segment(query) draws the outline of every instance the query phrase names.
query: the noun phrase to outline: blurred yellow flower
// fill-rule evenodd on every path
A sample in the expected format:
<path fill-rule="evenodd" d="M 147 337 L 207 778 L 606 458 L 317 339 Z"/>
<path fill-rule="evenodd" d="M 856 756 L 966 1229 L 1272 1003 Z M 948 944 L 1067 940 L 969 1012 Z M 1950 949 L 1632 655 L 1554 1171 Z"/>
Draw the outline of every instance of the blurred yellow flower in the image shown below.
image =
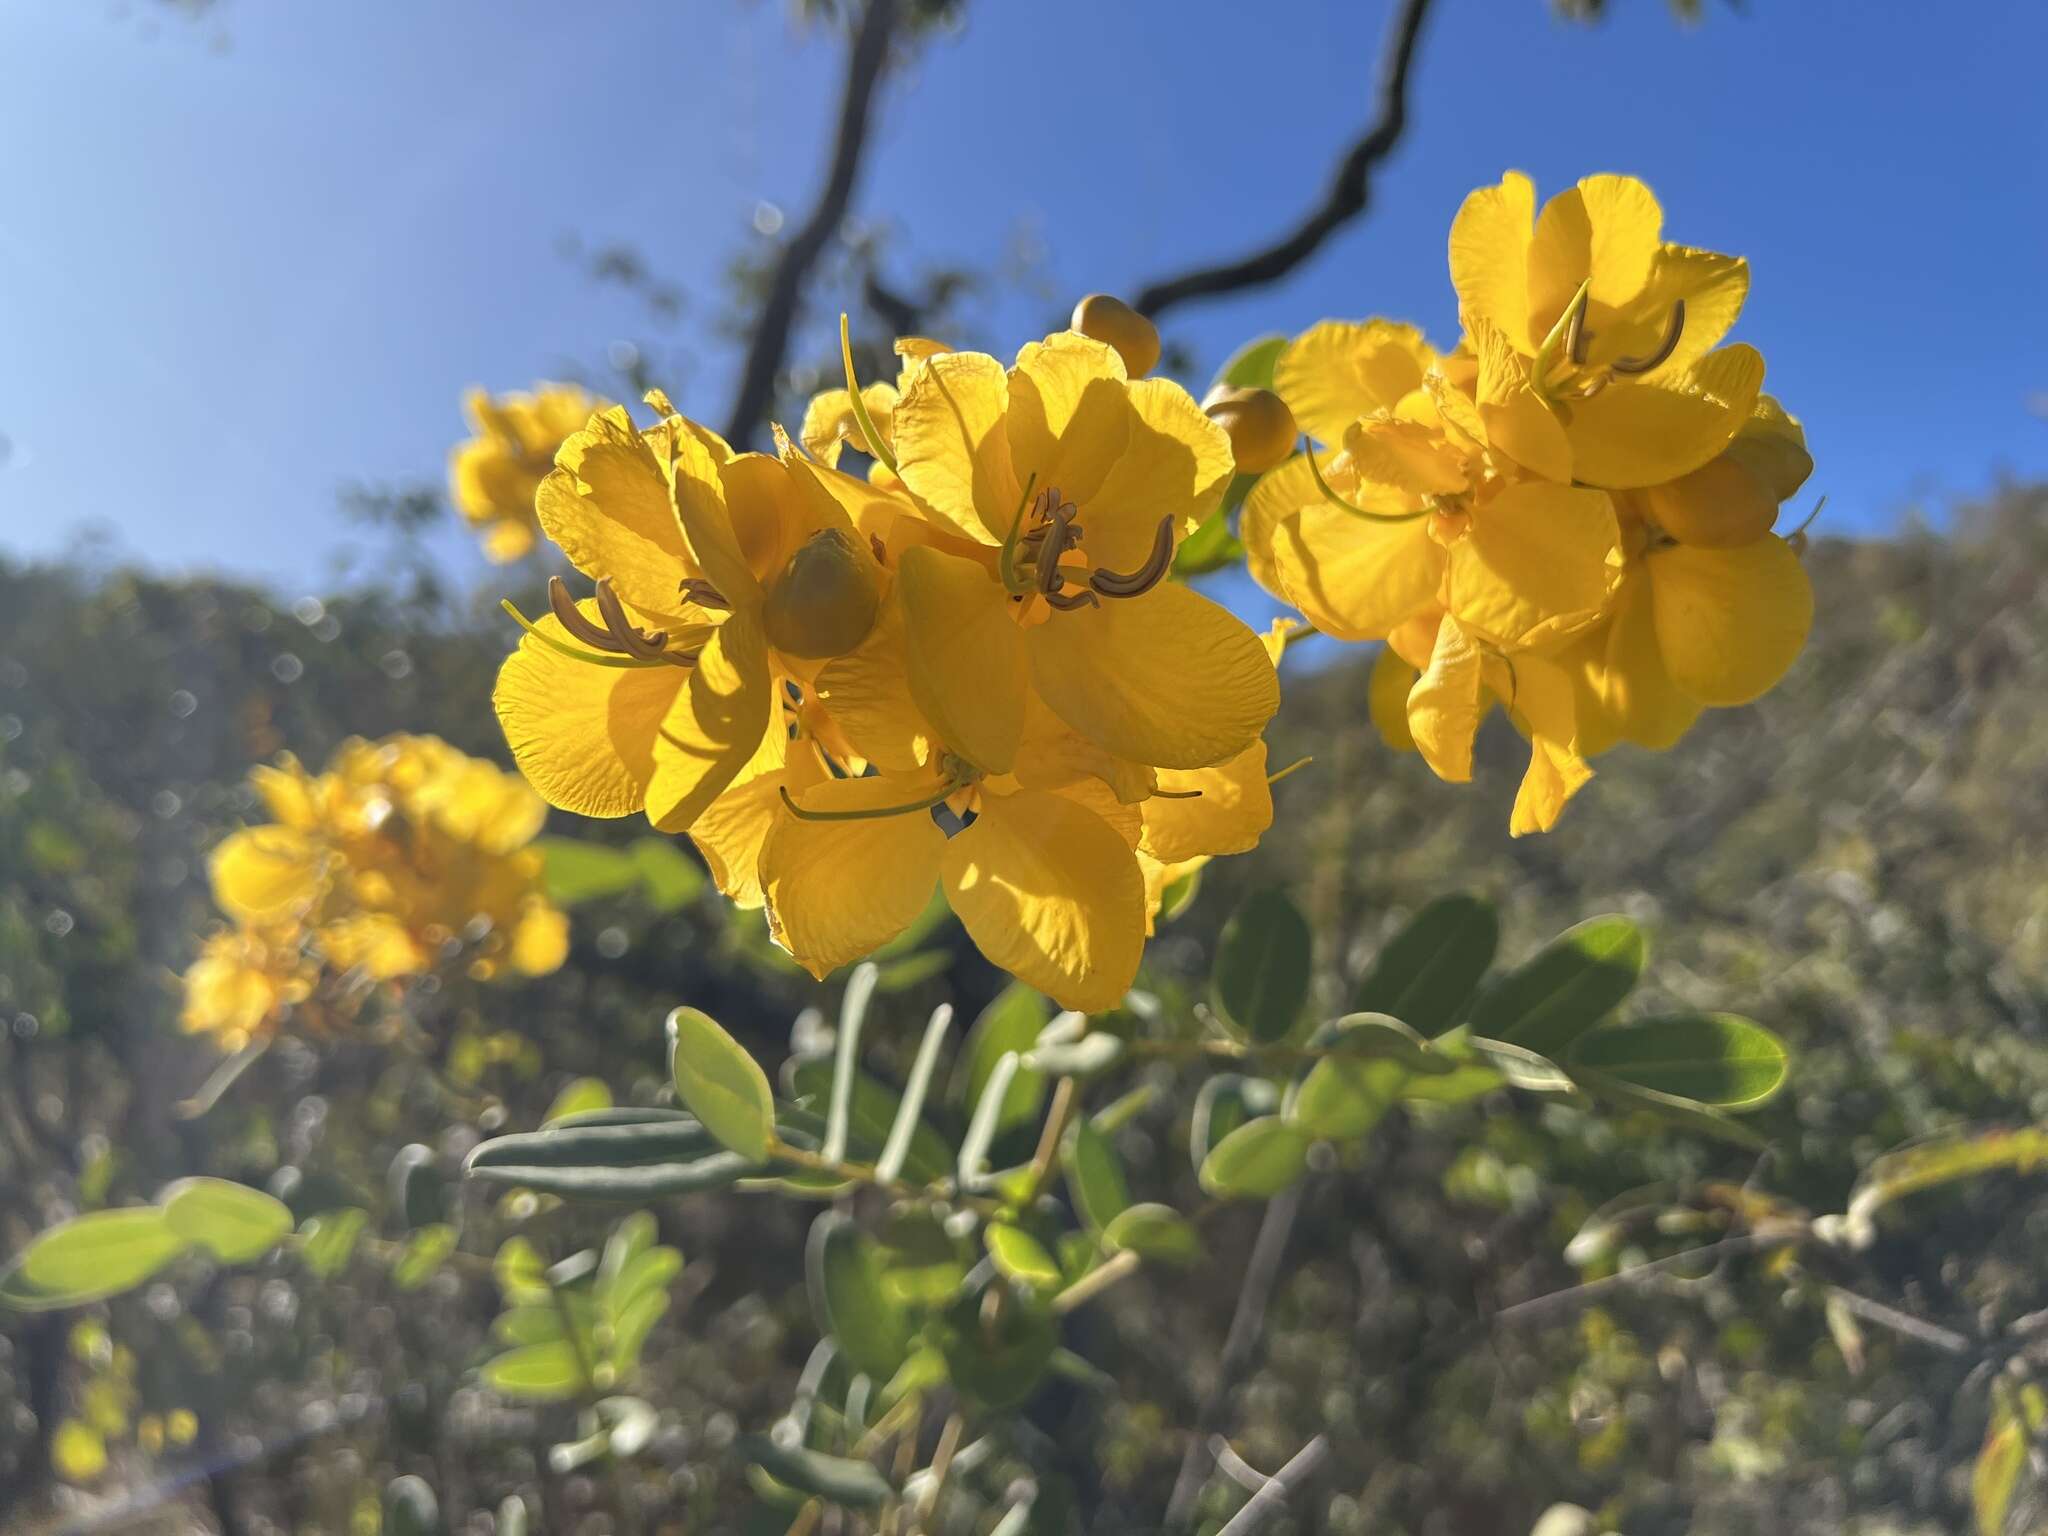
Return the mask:
<path fill-rule="evenodd" d="M 398 735 L 374 743 L 352 738 L 338 747 L 325 772 L 314 776 L 289 756 L 252 772 L 251 785 L 273 819 L 229 835 L 215 850 L 208 865 L 216 901 L 236 926 L 210 937 L 185 978 L 184 1028 L 212 1034 L 231 1050 L 274 1030 L 290 1007 L 314 1000 L 324 980 L 348 975 L 379 982 L 426 973 L 459 956 L 480 980 L 508 972 L 534 976 L 556 969 L 567 955 L 567 923 L 541 892 L 541 858 L 529 845 L 546 815 L 542 801 L 518 779 L 431 736 Z"/>
<path fill-rule="evenodd" d="M 479 389 L 465 395 L 464 410 L 476 435 L 458 445 L 450 455 L 451 500 L 468 523 L 479 532 L 487 558 L 500 563 L 521 559 L 532 550 L 539 527 L 534 507 L 535 492 L 552 467 L 556 451 L 603 403 L 582 389 L 573 385 L 539 384 L 531 393 L 517 392 L 494 397 Z"/>

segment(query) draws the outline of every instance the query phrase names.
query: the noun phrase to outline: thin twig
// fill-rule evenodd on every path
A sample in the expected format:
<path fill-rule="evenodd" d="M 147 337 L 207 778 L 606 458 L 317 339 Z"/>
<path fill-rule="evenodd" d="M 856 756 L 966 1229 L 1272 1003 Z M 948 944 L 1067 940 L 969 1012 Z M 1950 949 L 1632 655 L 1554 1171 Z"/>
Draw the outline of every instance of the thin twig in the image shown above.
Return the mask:
<path fill-rule="evenodd" d="M 1198 1410 L 1196 1422 L 1167 1507 L 1164 1525 L 1171 1530 L 1184 1524 L 1210 1471 L 1209 1437 L 1219 1430 L 1234 1380 L 1249 1364 L 1260 1336 L 1305 1187 L 1296 1183 L 1268 1203 L 1246 1269 L 1232 1321 L 1219 1360 L 1216 1382 Z"/>
<path fill-rule="evenodd" d="M 1368 208 L 1371 172 L 1395 149 L 1406 127 L 1409 78 L 1430 0 L 1400 0 L 1388 24 L 1372 122 L 1365 133 L 1347 151 L 1321 204 L 1280 240 L 1233 262 L 1199 268 L 1148 284 L 1139 291 L 1133 307 L 1152 318 L 1171 307 L 1195 298 L 1212 297 L 1266 284 L 1283 277 L 1317 251 L 1332 234 Z"/>
<path fill-rule="evenodd" d="M 1316 1473 L 1328 1454 L 1328 1441 L 1320 1434 L 1313 1438 L 1276 1473 L 1266 1480 L 1245 1505 L 1222 1529 L 1218 1536 L 1248 1536 L 1279 1511 L 1286 1498 Z"/>
<path fill-rule="evenodd" d="M 1801 1240 L 1804 1231 L 1784 1230 L 1744 1233 L 1627 1269 L 1611 1276 L 1558 1290 L 1498 1310 L 1490 1320 L 1494 1327 L 1538 1321 L 1555 1312 L 1574 1312 L 1615 1291 L 1639 1285 L 1710 1258 L 1717 1260 L 1730 1254 L 1780 1246 Z"/>
<path fill-rule="evenodd" d="M 1830 1286 L 1828 1295 L 1848 1312 L 1897 1334 L 1951 1354 L 1960 1355 L 1972 1353 L 1976 1346 L 1968 1336 L 1838 1286 Z"/>
<path fill-rule="evenodd" d="M 898 16 L 898 0 L 867 0 L 848 52 L 844 88 L 827 181 L 809 216 L 791 237 L 778 259 L 759 320 L 756 324 L 728 418 L 725 436 L 735 445 L 744 447 L 767 415 L 811 271 L 846 217 L 868 140 L 875 87 L 885 65 Z"/>

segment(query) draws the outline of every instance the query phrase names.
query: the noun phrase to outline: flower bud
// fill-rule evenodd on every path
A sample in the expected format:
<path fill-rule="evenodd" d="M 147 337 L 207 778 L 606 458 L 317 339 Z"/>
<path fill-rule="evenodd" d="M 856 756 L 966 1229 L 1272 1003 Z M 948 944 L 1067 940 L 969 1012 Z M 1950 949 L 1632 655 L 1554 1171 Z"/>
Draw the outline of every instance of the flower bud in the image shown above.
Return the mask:
<path fill-rule="evenodd" d="M 1159 361 L 1161 350 L 1158 332 L 1150 321 L 1119 299 L 1106 294 L 1090 294 L 1075 306 L 1070 324 L 1073 330 L 1112 347 L 1122 357 L 1128 377 L 1135 379 L 1145 376 Z"/>
<path fill-rule="evenodd" d="M 1296 422 L 1286 402 L 1273 390 L 1217 385 L 1202 402 L 1205 413 L 1225 429 L 1230 437 L 1238 473 L 1259 474 L 1285 461 L 1294 450 L 1299 433 Z"/>
<path fill-rule="evenodd" d="M 790 558 L 766 596 L 762 618 L 769 643 L 784 654 L 808 661 L 842 656 L 856 648 L 872 630 L 880 603 L 879 573 L 873 561 L 840 529 L 824 529 L 813 534 Z"/>
<path fill-rule="evenodd" d="M 1752 543 L 1769 532 L 1778 515 L 1778 502 L 1764 481 L 1731 453 L 1724 453 L 1700 468 L 1670 482 L 1648 488 L 1643 493 L 1651 519 L 1678 543 L 1703 548 L 1733 548 Z"/>

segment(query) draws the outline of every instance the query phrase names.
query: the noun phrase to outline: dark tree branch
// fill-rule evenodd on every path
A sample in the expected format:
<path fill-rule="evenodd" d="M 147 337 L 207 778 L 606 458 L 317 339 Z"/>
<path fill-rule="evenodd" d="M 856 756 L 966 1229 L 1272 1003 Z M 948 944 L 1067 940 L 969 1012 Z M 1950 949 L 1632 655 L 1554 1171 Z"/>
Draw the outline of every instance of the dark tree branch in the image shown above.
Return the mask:
<path fill-rule="evenodd" d="M 849 48 L 844 90 L 827 181 L 809 216 L 789 240 L 777 262 L 763 310 L 752 337 L 726 426 L 727 439 L 742 447 L 766 419 L 810 272 L 846 216 L 867 144 L 875 88 L 887 58 L 899 11 L 899 0 L 867 0 Z"/>
<path fill-rule="evenodd" d="M 1145 285 L 1133 301 L 1135 309 L 1150 317 L 1192 299 L 1213 297 L 1278 281 L 1315 253 L 1330 236 L 1368 208 L 1371 172 L 1397 145 L 1406 127 L 1408 86 L 1418 41 L 1432 0 L 1398 0 L 1389 25 L 1381 66 L 1373 122 L 1346 153 L 1321 205 L 1282 239 L 1235 262 L 1199 268 Z"/>

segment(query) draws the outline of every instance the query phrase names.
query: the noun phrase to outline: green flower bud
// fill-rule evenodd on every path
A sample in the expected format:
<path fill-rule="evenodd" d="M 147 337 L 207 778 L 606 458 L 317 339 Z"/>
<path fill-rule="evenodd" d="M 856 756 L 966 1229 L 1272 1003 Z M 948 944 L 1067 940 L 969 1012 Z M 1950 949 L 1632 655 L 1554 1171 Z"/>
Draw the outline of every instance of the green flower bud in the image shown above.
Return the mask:
<path fill-rule="evenodd" d="M 769 644 L 784 654 L 806 660 L 822 660 L 844 655 L 857 647 L 872 630 L 880 603 L 879 571 L 873 559 L 857 546 L 852 536 L 835 528 L 815 532 L 790 558 L 766 595 L 763 618 Z"/>
<path fill-rule="evenodd" d="M 1267 389 L 1217 385 L 1202 403 L 1205 413 L 1229 433 L 1238 473 L 1259 474 L 1284 462 L 1293 452 L 1300 432 L 1291 411 L 1279 395 Z"/>

